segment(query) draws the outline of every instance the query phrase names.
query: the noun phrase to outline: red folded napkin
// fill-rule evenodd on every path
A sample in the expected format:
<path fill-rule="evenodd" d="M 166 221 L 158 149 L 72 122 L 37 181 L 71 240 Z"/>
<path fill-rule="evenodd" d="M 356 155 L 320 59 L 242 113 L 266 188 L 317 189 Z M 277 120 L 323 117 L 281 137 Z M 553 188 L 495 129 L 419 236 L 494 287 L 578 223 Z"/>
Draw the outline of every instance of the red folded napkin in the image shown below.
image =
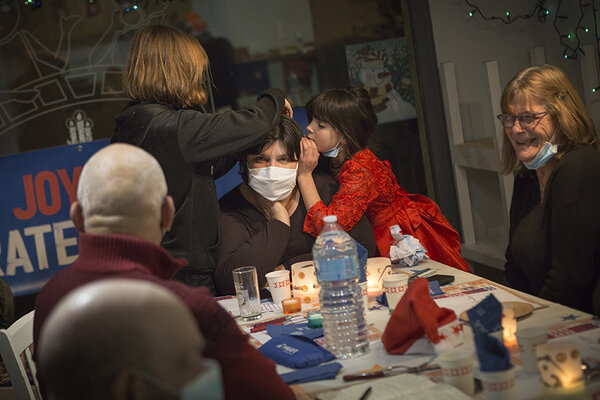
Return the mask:
<path fill-rule="evenodd" d="M 382 341 L 387 352 L 391 354 L 439 354 L 452 349 L 464 342 L 463 327 L 453 310 L 439 307 L 430 296 L 428 281 L 423 278 L 417 278 L 409 285 L 407 290 L 392 314 L 383 334 Z"/>

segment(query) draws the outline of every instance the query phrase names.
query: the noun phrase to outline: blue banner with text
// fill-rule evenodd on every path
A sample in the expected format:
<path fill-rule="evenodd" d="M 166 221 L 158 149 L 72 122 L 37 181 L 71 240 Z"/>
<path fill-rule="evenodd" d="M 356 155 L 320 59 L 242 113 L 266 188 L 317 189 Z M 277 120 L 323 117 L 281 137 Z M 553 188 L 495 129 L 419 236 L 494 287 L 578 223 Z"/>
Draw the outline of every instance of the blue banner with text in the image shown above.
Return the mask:
<path fill-rule="evenodd" d="M 0 219 L 0 276 L 11 288 L 15 296 L 36 293 L 56 272 L 72 263 L 78 256 L 78 236 L 69 215 L 70 205 L 76 198 L 77 185 L 83 165 L 95 152 L 109 144 L 109 139 L 58 147 L 0 157 Z"/>

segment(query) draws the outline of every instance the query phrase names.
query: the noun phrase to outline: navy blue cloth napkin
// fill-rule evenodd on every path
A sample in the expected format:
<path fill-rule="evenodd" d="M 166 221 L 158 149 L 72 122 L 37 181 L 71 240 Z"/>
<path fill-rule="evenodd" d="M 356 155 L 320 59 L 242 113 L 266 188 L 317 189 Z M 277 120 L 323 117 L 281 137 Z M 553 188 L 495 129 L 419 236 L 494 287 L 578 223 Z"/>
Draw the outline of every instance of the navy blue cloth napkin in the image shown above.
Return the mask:
<path fill-rule="evenodd" d="M 306 337 L 310 339 L 314 339 L 323 336 L 323 328 L 312 328 L 308 327 L 308 323 L 298 323 L 300 324 L 278 325 L 267 325 L 266 329 L 270 336 L 273 338 L 283 334 L 286 334 L 294 336 L 301 336 Z"/>
<path fill-rule="evenodd" d="M 467 313 L 473 331 L 476 349 L 480 365 L 480 370 L 485 372 L 504 371 L 511 367 L 509 353 L 502 340 L 490 335 L 497 331 L 502 338 L 502 305 L 491 293 L 474 307 L 468 310 Z"/>
<path fill-rule="evenodd" d="M 295 369 L 311 367 L 335 359 L 334 355 L 316 343 L 312 340 L 302 336 L 294 336 L 282 334 L 273 338 L 261 346 L 259 350 L 263 355 L 273 360 L 277 363 Z"/>
<path fill-rule="evenodd" d="M 355 243 L 357 248 L 357 252 L 359 264 L 359 283 L 365 282 L 367 280 L 366 277 L 366 267 L 368 255 L 367 249 L 360 244 L 360 243 L 355 240 L 354 241 Z"/>
<path fill-rule="evenodd" d="M 319 380 L 334 379 L 339 371 L 342 367 L 341 363 L 335 362 L 333 363 L 325 364 L 282 374 L 280 376 L 285 383 L 290 384 L 295 384 L 315 381 Z"/>

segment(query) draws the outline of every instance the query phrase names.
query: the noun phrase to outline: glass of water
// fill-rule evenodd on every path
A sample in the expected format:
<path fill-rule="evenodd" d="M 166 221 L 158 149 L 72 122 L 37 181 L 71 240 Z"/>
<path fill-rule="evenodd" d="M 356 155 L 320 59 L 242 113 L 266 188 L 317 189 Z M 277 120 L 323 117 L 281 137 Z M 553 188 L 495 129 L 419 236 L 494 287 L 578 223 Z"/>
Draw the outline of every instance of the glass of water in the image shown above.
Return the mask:
<path fill-rule="evenodd" d="M 261 318 L 261 310 L 259 289 L 256 268 L 252 266 L 248 266 L 238 268 L 232 271 L 233 277 L 241 318 L 245 321 L 249 321 L 256 320 Z"/>

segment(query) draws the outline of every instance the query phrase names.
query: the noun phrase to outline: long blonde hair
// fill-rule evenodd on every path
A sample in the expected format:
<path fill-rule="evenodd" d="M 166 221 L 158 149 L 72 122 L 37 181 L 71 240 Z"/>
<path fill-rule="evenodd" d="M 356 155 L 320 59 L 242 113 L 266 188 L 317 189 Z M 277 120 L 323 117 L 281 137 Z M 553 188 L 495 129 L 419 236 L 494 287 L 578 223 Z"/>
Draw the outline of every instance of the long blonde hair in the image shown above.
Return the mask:
<path fill-rule="evenodd" d="M 209 65 L 208 57 L 200 44 L 194 37 L 180 30 L 164 25 L 149 25 L 138 31 L 131 44 L 123 74 L 124 89 L 127 95 L 133 99 L 142 102 L 149 102 L 165 104 L 178 108 L 182 108 L 206 103 L 207 95 L 204 85 L 207 84 L 207 77 Z"/>
<path fill-rule="evenodd" d="M 565 73 L 557 67 L 549 65 L 527 67 L 517 73 L 506 86 L 501 97 L 501 108 L 503 113 L 510 113 L 511 105 L 517 95 L 525 94 L 532 97 L 544 105 L 557 130 L 554 143 L 558 145 L 558 153 L 555 157 L 560 158 L 566 153 L 581 144 L 588 144 L 600 152 L 600 143 L 594 125 L 582 100 Z M 522 164 L 518 159 L 508 137 L 504 135 L 502 154 L 502 172 L 508 174 L 522 168 Z"/>

